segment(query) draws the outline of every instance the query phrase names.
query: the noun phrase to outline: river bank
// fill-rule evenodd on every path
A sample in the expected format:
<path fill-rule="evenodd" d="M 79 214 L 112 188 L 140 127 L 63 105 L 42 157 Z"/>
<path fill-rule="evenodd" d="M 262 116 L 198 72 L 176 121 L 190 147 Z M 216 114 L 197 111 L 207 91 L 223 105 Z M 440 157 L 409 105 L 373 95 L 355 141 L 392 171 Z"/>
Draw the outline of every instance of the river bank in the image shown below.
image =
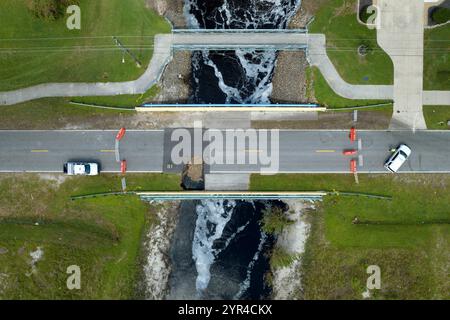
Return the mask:
<path fill-rule="evenodd" d="M 143 241 L 143 292 L 145 299 L 154 300 L 161 300 L 165 298 L 168 292 L 169 276 L 171 272 L 171 262 L 169 256 L 173 233 L 178 223 L 180 203 L 179 201 L 171 201 L 158 204 L 153 204 L 153 209 L 158 222 L 152 225 L 147 232 Z"/>
<path fill-rule="evenodd" d="M 278 57 L 274 71 L 272 84 L 273 86 L 271 100 L 277 103 L 316 103 L 315 98 L 308 95 L 307 90 L 308 83 L 307 82 L 306 71 L 309 67 L 305 51 L 279 51 Z M 292 18 L 288 26 L 289 29 L 301 29 L 306 27 L 313 17 L 317 9 L 322 5 L 325 0 L 302 0 L 299 8 L 296 13 Z"/>
<path fill-rule="evenodd" d="M 158 94 L 146 102 L 159 103 L 187 103 L 191 93 L 192 56 L 191 52 L 187 51 L 174 51 L 172 60 L 166 68 L 158 84 L 159 90 Z M 155 11 L 160 15 L 165 17 L 171 24 L 173 29 L 180 29 L 187 28 L 186 19 L 184 13 L 184 0 L 147 0 L 147 6 Z"/>
<path fill-rule="evenodd" d="M 159 15 L 164 16 L 171 23 L 174 28 L 186 28 L 186 20 L 184 16 L 184 0 L 147 0 L 147 6 L 152 9 L 156 11 Z"/>
<path fill-rule="evenodd" d="M 271 264 L 273 292 L 272 299 L 279 300 L 289 300 L 298 299 L 303 297 L 302 272 L 302 256 L 305 251 L 305 245 L 310 233 L 311 225 L 307 218 L 306 212 L 316 209 L 314 202 L 302 200 L 286 200 L 284 201 L 289 207 L 286 215 L 292 223 L 286 227 L 278 238 L 274 250 L 278 250 L 289 257 L 290 261 L 282 265 Z"/>

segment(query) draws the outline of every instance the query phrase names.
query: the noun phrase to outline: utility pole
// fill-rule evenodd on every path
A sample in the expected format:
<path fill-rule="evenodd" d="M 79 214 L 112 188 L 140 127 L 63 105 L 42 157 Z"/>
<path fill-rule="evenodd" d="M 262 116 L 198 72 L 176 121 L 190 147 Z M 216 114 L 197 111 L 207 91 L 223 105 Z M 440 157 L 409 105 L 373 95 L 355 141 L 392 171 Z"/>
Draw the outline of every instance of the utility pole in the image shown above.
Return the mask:
<path fill-rule="evenodd" d="M 125 47 L 117 37 L 113 36 L 113 40 L 118 47 L 123 51 L 123 56 L 122 61 L 124 64 L 124 55 L 127 54 L 135 61 L 136 65 L 140 68 L 142 67 L 142 64 L 137 58 L 129 49 Z"/>

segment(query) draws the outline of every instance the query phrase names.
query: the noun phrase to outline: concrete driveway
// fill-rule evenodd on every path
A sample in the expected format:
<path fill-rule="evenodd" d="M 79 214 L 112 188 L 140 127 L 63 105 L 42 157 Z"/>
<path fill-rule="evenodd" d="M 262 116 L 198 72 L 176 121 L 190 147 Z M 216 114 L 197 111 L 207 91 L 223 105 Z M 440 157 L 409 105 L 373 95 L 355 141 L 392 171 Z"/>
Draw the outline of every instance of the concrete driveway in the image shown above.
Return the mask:
<path fill-rule="evenodd" d="M 411 129 L 426 129 L 426 125 L 423 113 L 423 63 L 424 41 L 424 0 L 377 0 L 376 3 L 379 9 L 379 27 L 377 31 L 377 41 L 380 46 L 391 58 L 394 65 L 394 111 L 391 126 L 392 129 L 406 128 Z"/>

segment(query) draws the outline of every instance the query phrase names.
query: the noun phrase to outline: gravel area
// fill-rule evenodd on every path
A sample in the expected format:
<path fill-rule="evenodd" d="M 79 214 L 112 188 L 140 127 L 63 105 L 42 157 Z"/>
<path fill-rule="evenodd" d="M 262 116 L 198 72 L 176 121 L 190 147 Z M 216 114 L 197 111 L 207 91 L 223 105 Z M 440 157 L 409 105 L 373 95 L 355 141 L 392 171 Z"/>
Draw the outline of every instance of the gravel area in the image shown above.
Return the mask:
<path fill-rule="evenodd" d="M 158 85 L 160 88 L 160 92 L 149 102 L 162 103 L 185 103 L 187 102 L 191 92 L 190 78 L 191 70 L 191 52 L 183 51 L 175 51 L 172 60 L 167 67 Z"/>
<path fill-rule="evenodd" d="M 313 102 L 306 95 L 306 70 L 308 66 L 305 52 L 297 51 L 279 51 L 277 64 L 274 72 L 273 83 L 273 89 L 271 97 L 272 101 L 280 103 L 284 102 L 289 103 L 302 103 Z M 328 0 L 303 0 L 301 6 L 289 24 L 288 28 L 292 29 L 305 28 L 317 9 Z"/>
<path fill-rule="evenodd" d="M 185 18 L 183 14 L 184 6 L 184 0 L 147 0 L 147 5 L 152 8 L 161 15 L 165 16 L 171 23 L 174 28 L 186 28 L 186 22 Z"/>
<path fill-rule="evenodd" d="M 278 55 L 277 63 L 275 69 L 273 80 L 273 88 L 271 98 L 272 102 L 279 103 L 298 103 L 307 101 L 306 94 L 306 69 L 308 65 L 305 52 L 301 51 L 281 51 Z"/>

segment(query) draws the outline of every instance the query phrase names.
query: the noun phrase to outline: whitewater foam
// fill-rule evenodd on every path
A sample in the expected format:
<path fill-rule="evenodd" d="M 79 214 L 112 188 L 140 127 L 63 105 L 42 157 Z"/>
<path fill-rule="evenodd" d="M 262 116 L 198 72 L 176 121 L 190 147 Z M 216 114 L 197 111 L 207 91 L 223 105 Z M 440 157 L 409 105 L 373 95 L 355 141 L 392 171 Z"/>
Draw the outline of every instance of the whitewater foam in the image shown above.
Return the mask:
<path fill-rule="evenodd" d="M 226 225 L 230 220 L 236 205 L 235 201 L 219 200 L 215 201 L 211 200 L 202 200 L 200 205 L 196 206 L 197 218 L 196 225 L 192 247 L 192 252 L 197 271 L 196 286 L 197 291 L 201 293 L 207 288 L 211 277 L 210 272 L 210 268 L 217 256 L 226 246 L 222 248 L 214 248 L 214 242 L 222 237 L 223 231 Z"/>
<path fill-rule="evenodd" d="M 198 0 L 185 0 L 185 12 L 188 25 L 192 28 L 233 29 L 264 29 L 286 28 L 288 23 L 300 5 L 301 0 L 251 0 L 243 2 L 238 0 L 223 0 L 222 4 L 210 12 L 206 12 L 205 6 L 198 6 Z M 194 93 L 194 99 L 200 101 L 198 88 L 199 82 L 197 74 L 202 65 L 199 60 L 201 58 L 206 66 L 212 67 L 217 80 L 217 85 L 226 96 L 224 103 L 270 103 L 270 98 L 272 91 L 272 78 L 277 56 L 276 51 L 237 50 L 232 53 L 227 53 L 228 57 L 233 55 L 237 57 L 236 61 L 245 76 L 235 83 L 236 87 L 227 85 L 222 72 L 213 60 L 209 51 L 203 51 L 200 58 L 197 54 L 193 56 L 193 75 L 196 86 Z M 212 101 L 202 101 L 208 103 Z"/>

